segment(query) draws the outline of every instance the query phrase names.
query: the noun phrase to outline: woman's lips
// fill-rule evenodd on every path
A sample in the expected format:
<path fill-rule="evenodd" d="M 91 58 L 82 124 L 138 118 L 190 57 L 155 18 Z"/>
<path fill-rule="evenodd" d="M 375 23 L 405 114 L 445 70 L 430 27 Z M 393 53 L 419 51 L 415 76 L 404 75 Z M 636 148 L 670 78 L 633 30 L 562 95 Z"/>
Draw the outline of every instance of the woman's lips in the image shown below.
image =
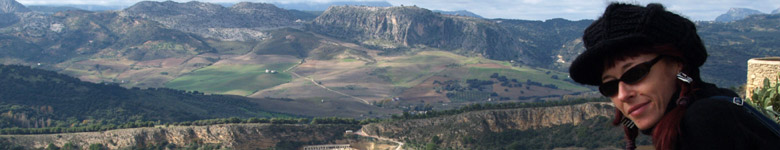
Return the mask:
<path fill-rule="evenodd" d="M 633 117 L 636 117 L 643 112 L 650 102 L 646 102 L 632 107 L 628 110 L 628 114 Z"/>

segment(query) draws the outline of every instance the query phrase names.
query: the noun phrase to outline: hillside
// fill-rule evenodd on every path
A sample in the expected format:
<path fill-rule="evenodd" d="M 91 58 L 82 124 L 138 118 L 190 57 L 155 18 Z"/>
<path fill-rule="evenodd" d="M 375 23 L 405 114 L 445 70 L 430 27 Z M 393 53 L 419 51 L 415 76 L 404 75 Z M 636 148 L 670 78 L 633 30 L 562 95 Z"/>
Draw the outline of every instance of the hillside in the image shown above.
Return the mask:
<path fill-rule="evenodd" d="M 780 14 L 773 14 L 771 15 L 754 15 L 741 20 L 728 23 L 698 22 L 697 25 L 699 33 L 707 48 L 710 56 L 707 61 L 702 67 L 702 77 L 707 81 L 711 81 L 725 87 L 744 85 L 746 81 L 747 61 L 751 58 L 774 56 L 780 56 L 780 24 Z"/>
<path fill-rule="evenodd" d="M 50 16 L 34 13 L 16 14 L 21 18 L 19 22 L 2 29 L 0 33 L 5 37 L 3 40 L 13 44 L 5 45 L 4 52 L 20 53 L 11 56 L 7 61 L 17 59 L 35 62 L 57 63 L 79 57 L 90 57 L 94 55 L 98 57 L 121 57 L 133 60 L 147 60 L 183 56 L 215 51 L 198 37 L 180 31 L 168 29 L 155 22 L 146 20 L 120 16 L 115 13 L 97 13 L 82 11 L 67 11 L 54 14 Z"/>
<path fill-rule="evenodd" d="M 578 54 L 585 50 L 581 40 L 582 34 L 586 27 L 591 24 L 594 20 L 589 20 L 571 21 L 563 19 L 553 19 L 541 21 L 514 20 L 500 19 L 496 19 L 492 21 L 498 22 L 499 25 L 507 29 L 518 42 L 525 46 L 528 52 L 542 64 L 541 66 L 560 70 L 568 70 L 568 67 Z"/>
<path fill-rule="evenodd" d="M 123 124 L 127 122 L 147 121 L 175 122 L 214 118 L 235 117 L 260 117 L 291 116 L 291 115 L 271 112 L 255 100 L 236 96 L 204 95 L 200 92 L 188 92 L 161 88 L 157 89 L 126 89 L 113 84 L 99 84 L 79 81 L 75 78 L 53 72 L 22 66 L 12 66 L 0 65 L 0 94 L 3 99 L 0 103 L 1 121 L 0 128 L 20 127 L 25 128 L 84 126 L 95 124 Z"/>

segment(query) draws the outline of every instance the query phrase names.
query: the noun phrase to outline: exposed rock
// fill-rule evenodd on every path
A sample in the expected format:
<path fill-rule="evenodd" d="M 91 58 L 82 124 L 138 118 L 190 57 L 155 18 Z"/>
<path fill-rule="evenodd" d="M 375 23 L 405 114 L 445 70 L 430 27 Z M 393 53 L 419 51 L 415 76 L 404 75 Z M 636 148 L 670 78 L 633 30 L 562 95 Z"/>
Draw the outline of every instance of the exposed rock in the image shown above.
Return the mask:
<path fill-rule="evenodd" d="M 611 117 L 614 112 L 614 108 L 611 103 L 603 102 L 593 102 L 582 104 L 563 106 L 513 109 L 501 110 L 488 110 L 464 113 L 456 115 L 424 119 L 406 120 L 365 125 L 362 129 L 366 134 L 377 135 L 397 139 L 408 139 L 418 141 L 428 141 L 434 136 L 442 137 L 443 145 L 454 146 L 461 145 L 459 138 L 464 136 L 479 137 L 481 135 L 511 130 L 521 130 L 541 128 L 564 124 L 577 124 L 591 118 L 599 116 Z"/>
<path fill-rule="evenodd" d="M 332 6 L 306 27 L 312 31 L 346 40 L 359 42 L 373 40 L 388 41 L 410 47 L 434 47 L 454 51 L 460 54 L 471 55 L 481 55 L 489 58 L 501 60 L 508 60 L 522 58 L 528 60 L 534 60 L 524 54 L 524 50 L 508 35 L 509 31 L 497 25 L 493 22 L 477 18 L 436 14 L 429 10 L 413 6 L 397 7 L 338 6 Z"/>
<path fill-rule="evenodd" d="M 44 148 L 49 144 L 53 144 L 61 147 L 66 143 L 70 142 L 83 148 L 87 147 L 92 144 L 101 144 L 111 149 L 115 149 L 137 147 L 144 147 L 148 145 L 153 145 L 172 144 L 178 146 L 183 146 L 195 142 L 220 144 L 226 148 L 239 149 L 266 149 L 275 147 L 279 142 L 324 143 L 334 142 L 334 139 L 342 139 L 346 130 L 354 130 L 358 126 L 342 125 L 286 125 L 264 124 L 224 124 L 222 125 L 200 126 L 183 126 L 125 129 L 114 130 L 102 132 L 94 132 L 40 135 L 0 135 L 0 138 L 4 138 L 11 143 L 28 148 Z"/>
<path fill-rule="evenodd" d="M 728 12 L 719 16 L 715 19 L 715 21 L 720 22 L 730 22 L 740 20 L 745 18 L 751 15 L 761 14 L 765 14 L 764 13 L 757 10 L 745 8 L 731 8 Z"/>

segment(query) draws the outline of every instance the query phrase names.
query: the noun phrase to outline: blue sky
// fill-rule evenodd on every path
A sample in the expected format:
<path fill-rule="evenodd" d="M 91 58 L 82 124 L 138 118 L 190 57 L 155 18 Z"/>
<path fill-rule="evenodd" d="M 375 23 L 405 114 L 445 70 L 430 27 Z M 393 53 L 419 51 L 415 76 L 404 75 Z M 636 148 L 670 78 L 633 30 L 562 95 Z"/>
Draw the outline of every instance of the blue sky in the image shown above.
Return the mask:
<path fill-rule="evenodd" d="M 541 0 L 385 0 L 395 6 L 406 5 L 414 5 L 425 8 L 439 10 L 467 10 L 487 18 L 525 19 L 528 20 L 544 20 L 554 18 L 563 18 L 571 20 L 590 19 L 594 19 L 600 15 L 607 4 L 613 1 L 617 1 L 633 3 L 644 5 L 651 2 L 662 3 L 670 10 L 694 20 L 701 21 L 705 21 L 714 20 L 717 16 L 726 12 L 731 8 L 747 8 L 759 10 L 765 13 L 769 13 L 774 10 L 780 8 L 780 0 L 630 0 Z M 16 0 L 24 5 L 42 5 L 51 4 L 55 5 L 74 4 L 109 5 L 118 5 L 129 6 L 141 0 Z M 244 1 L 255 2 L 269 2 L 292 3 L 296 2 L 319 3 L 338 1 L 366 1 L 364 0 L 197 0 L 202 2 L 223 3 L 232 3 Z M 179 2 L 186 2 L 191 0 L 173 0 Z"/>

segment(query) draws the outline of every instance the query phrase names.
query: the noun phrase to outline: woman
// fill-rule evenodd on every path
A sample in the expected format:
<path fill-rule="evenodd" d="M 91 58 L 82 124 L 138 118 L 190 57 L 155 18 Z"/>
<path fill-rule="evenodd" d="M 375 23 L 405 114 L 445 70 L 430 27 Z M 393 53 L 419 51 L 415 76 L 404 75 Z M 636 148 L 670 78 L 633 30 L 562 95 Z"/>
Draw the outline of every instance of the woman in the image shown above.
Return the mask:
<path fill-rule="evenodd" d="M 702 81 L 699 74 L 699 68 L 707 59 L 707 52 L 696 31 L 695 25 L 689 20 L 668 11 L 660 4 L 650 4 L 645 7 L 628 4 L 613 3 L 608 6 L 603 15 L 586 29 L 583 38 L 586 50 L 575 59 L 570 68 L 570 75 L 573 80 L 580 83 L 599 86 L 599 91 L 605 96 L 610 98 L 616 108 L 615 125 L 622 124 L 628 141 L 626 149 L 635 149 L 634 141 L 639 133 L 652 136 L 654 146 L 658 149 L 780 149 L 780 139 L 772 126 L 776 127 L 776 123 L 767 126 L 766 121 L 756 117 L 746 110 L 749 106 L 743 107 L 741 101 L 736 93 Z"/>

